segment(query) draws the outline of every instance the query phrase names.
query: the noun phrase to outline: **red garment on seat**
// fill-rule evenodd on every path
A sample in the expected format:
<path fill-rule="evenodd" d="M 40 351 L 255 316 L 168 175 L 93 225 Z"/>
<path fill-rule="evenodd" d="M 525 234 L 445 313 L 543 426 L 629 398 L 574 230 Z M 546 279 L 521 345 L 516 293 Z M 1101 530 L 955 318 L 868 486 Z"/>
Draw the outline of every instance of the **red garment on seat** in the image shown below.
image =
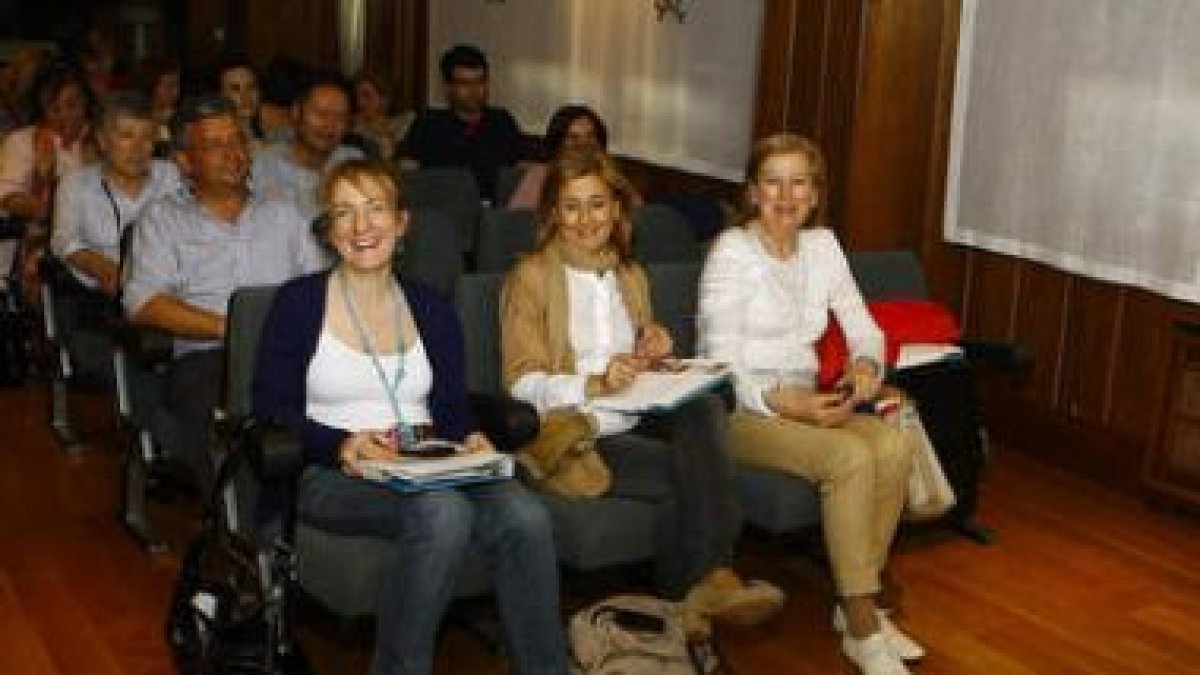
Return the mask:
<path fill-rule="evenodd" d="M 961 338 L 961 329 L 957 317 L 940 303 L 924 300 L 889 300 L 867 302 L 867 309 L 884 334 L 886 346 L 886 360 L 889 365 L 895 364 L 901 345 L 914 343 L 927 344 L 954 344 Z M 819 363 L 818 386 L 823 389 L 833 386 L 842 375 L 848 355 L 848 349 L 844 335 L 835 317 L 831 313 L 828 327 L 815 347 Z"/>

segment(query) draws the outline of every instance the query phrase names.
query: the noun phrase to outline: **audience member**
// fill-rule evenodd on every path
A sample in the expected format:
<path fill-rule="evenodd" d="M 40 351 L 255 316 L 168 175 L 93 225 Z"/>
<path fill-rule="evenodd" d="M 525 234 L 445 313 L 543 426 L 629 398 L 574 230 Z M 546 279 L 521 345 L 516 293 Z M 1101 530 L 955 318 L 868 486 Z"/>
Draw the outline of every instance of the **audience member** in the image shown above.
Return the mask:
<path fill-rule="evenodd" d="M 34 48 L 23 48 L 13 53 L 11 57 L 0 70 L 0 142 L 12 130 L 32 123 L 34 115 L 33 88 L 36 77 L 48 55 L 46 51 Z"/>
<path fill-rule="evenodd" d="M 726 451 L 727 439 L 724 407 L 718 395 L 697 398 L 667 415 L 642 417 L 599 410 L 590 404 L 591 399 L 628 388 L 638 374 L 671 355 L 673 338 L 653 319 L 647 278 L 642 268 L 630 258 L 633 191 L 607 154 L 591 149 L 565 153 L 552 161 L 542 201 L 542 231 L 536 252 L 518 262 L 505 284 L 501 306 L 503 380 L 511 395 L 532 405 L 544 416 L 575 410 L 595 425 L 596 448 L 612 474 L 611 494 L 656 504 L 659 537 L 656 564 L 659 590 L 669 597 L 683 600 L 688 633 L 706 635 L 709 619 L 755 623 L 780 608 L 784 598 L 782 591 L 764 582 L 746 584 L 730 567 L 742 522 Z"/>
<path fill-rule="evenodd" d="M 0 149 L 0 208 L 10 214 L 32 221 L 43 221 L 48 215 L 53 188 L 58 178 L 83 164 L 90 157 L 88 143 L 90 104 L 86 86 L 79 71 L 68 64 L 59 62 L 49 65 L 40 75 L 35 87 L 35 118 L 33 124 L 9 133 Z"/>
<path fill-rule="evenodd" d="M 84 34 L 82 47 L 77 55 L 86 82 L 92 96 L 99 100 L 113 92 L 122 90 L 128 85 L 119 68 L 114 45 L 111 25 L 92 25 Z"/>
<path fill-rule="evenodd" d="M 553 114 L 547 126 L 542 145 L 543 162 L 527 163 L 522 170 L 520 182 L 507 202 L 507 208 L 535 208 L 539 203 L 549 164 L 563 149 L 597 148 L 607 151 L 608 137 L 607 127 L 599 116 L 589 107 L 582 105 L 568 105 L 560 108 Z"/>
<path fill-rule="evenodd" d="M 394 157 L 397 145 L 404 136 L 411 124 L 414 116 L 409 110 L 398 114 L 394 109 L 394 99 L 390 83 L 378 74 L 362 70 L 353 80 L 356 110 L 353 131 L 372 142 L 377 149 L 379 158 L 390 162 Z"/>
<path fill-rule="evenodd" d="M 179 63 L 173 59 L 160 59 L 147 62 L 142 65 L 139 75 L 139 88 L 149 100 L 155 124 L 154 144 L 154 155 L 160 158 L 169 158 L 173 146 L 170 134 L 171 122 L 179 103 L 181 90 L 181 69 Z"/>
<path fill-rule="evenodd" d="M 258 123 L 258 117 L 260 102 L 260 91 L 257 72 L 251 62 L 242 56 L 228 56 L 217 68 L 215 75 L 214 90 L 234 104 L 238 119 L 253 152 L 263 145 L 262 133 Z"/>
<path fill-rule="evenodd" d="M 337 254 L 334 270 L 292 281 L 280 289 L 265 325 L 254 389 L 258 413 L 281 419 L 298 431 L 308 463 L 300 483 L 299 506 L 301 518 L 330 531 L 379 537 L 398 542 L 402 551 L 381 581 L 373 673 L 431 673 L 438 630 L 469 545 L 484 553 L 491 567 L 516 673 L 567 674 L 566 648 L 559 617 L 557 568 L 549 520 L 538 500 L 514 480 L 403 494 L 361 478 L 363 460 L 395 459 L 407 429 L 464 443 L 470 451 L 492 449 L 489 440 L 476 429 L 466 394 L 462 332 L 453 306 L 427 286 L 396 278 L 392 252 L 408 227 L 408 215 L 389 167 L 373 160 L 351 160 L 333 169 L 321 182 L 320 203 L 326 215 L 320 236 Z"/>
<path fill-rule="evenodd" d="M 27 300 L 37 304 L 38 268 L 48 230 L 47 222 L 55 188 L 59 177 L 81 166 L 94 155 L 88 122 L 89 104 L 87 89 L 79 70 L 61 62 L 46 63 L 35 84 L 35 108 L 33 124 L 8 133 L 0 147 L 0 209 L 11 227 L 23 235 L 23 245 L 16 240 L 0 240 L 0 275 L 6 276 L 14 270 Z"/>
<path fill-rule="evenodd" d="M 225 313 L 230 294 L 240 286 L 279 283 L 323 266 L 324 258 L 310 233 L 309 223 L 290 200 L 269 199 L 250 192 L 247 183 L 250 161 L 248 141 L 234 104 L 221 97 L 209 96 L 184 102 L 176 117 L 177 161 L 191 188 L 152 203 L 135 226 L 124 278 L 122 301 L 132 322 L 173 334 L 175 356 L 168 372 L 163 402 L 179 426 L 177 449 L 192 467 L 205 494 L 214 479 L 211 457 L 211 410 L 217 404 L 223 363 L 222 344 L 226 329 Z"/>
<path fill-rule="evenodd" d="M 97 132 L 102 161 L 73 172 L 62 179 L 56 192 L 51 247 L 54 254 L 69 265 L 83 284 L 113 298 L 120 288 L 120 249 L 122 234 L 148 205 L 159 197 L 180 190 L 178 174 L 173 162 L 152 159 L 155 122 L 150 104 L 145 98 L 134 94 L 113 94 L 104 105 Z"/>
<path fill-rule="evenodd" d="M 263 72 L 258 121 L 265 142 L 269 144 L 290 141 L 293 133 L 294 107 L 297 100 L 306 90 L 313 75 L 308 67 L 293 59 L 277 55 L 268 62 Z"/>
<path fill-rule="evenodd" d="M 472 170 L 484 199 L 493 200 L 498 167 L 512 165 L 523 159 L 521 132 L 508 110 L 488 105 L 488 63 L 484 54 L 478 48 L 467 45 L 456 45 L 443 54 L 440 64 L 448 109 L 425 109 L 415 119 L 399 149 L 402 168 L 409 169 L 420 167 L 466 167 Z"/>
<path fill-rule="evenodd" d="M 294 118 L 295 133 L 290 141 L 266 146 L 254 154 L 252 177 L 254 189 L 268 195 L 284 196 L 295 200 L 303 213 L 310 218 L 317 215 L 316 188 L 321 175 L 345 160 L 362 156 L 360 150 L 341 144 L 350 120 L 350 103 L 348 93 L 340 80 L 329 75 L 313 79 L 294 107 Z"/>
<path fill-rule="evenodd" d="M 884 337 L 871 318 L 834 234 L 823 226 L 828 177 L 819 148 L 806 138 L 780 133 L 755 143 L 747 168 L 748 211 L 743 226 L 728 229 L 714 243 L 704 269 L 700 292 L 700 336 L 704 355 L 734 365 L 738 406 L 730 420 L 733 453 L 740 461 L 800 476 L 819 485 L 823 529 L 840 602 L 833 623 L 842 633 L 842 650 L 866 675 L 895 675 L 909 672 L 902 661 L 921 657 L 922 648 L 898 630 L 876 602 L 889 550 L 904 504 L 911 463 L 910 437 L 877 416 L 854 413 L 855 405 L 872 400 L 880 390 Z M 842 391 L 825 393 L 816 390 L 817 357 L 813 346 L 825 330 L 831 310 L 846 336 L 852 356 Z"/>

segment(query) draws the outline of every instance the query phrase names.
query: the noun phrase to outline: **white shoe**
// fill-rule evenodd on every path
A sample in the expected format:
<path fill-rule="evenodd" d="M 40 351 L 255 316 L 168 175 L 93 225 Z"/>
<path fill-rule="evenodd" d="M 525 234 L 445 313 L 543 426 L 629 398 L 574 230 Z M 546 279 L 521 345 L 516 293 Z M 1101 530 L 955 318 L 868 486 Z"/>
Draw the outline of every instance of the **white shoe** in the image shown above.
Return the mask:
<path fill-rule="evenodd" d="M 896 657 L 906 662 L 917 661 L 925 656 L 925 649 L 912 638 L 900 630 L 890 619 L 885 611 L 881 609 L 876 609 L 881 632 L 885 635 L 889 648 Z M 832 624 L 836 631 L 844 634 L 846 630 L 846 620 L 841 605 L 835 605 Z"/>
<path fill-rule="evenodd" d="M 878 631 L 861 640 L 851 637 L 848 633 L 842 636 L 842 651 L 859 669 L 862 675 L 912 675 L 902 661 L 892 653 L 886 637 L 882 631 Z"/>

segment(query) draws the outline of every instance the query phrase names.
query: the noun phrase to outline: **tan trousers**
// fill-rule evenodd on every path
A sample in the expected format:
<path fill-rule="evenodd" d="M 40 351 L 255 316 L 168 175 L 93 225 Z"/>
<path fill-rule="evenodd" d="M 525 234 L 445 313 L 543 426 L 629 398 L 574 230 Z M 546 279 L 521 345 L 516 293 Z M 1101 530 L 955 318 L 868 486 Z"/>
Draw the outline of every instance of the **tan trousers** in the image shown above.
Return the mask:
<path fill-rule="evenodd" d="M 817 484 L 821 499 L 824 534 L 836 584 L 841 596 L 871 595 L 880 592 L 880 578 L 904 504 L 912 458 L 912 435 L 874 416 L 855 415 L 841 428 L 822 428 L 778 417 L 767 417 L 739 410 L 730 419 L 732 452 L 740 462 L 803 477 Z"/>

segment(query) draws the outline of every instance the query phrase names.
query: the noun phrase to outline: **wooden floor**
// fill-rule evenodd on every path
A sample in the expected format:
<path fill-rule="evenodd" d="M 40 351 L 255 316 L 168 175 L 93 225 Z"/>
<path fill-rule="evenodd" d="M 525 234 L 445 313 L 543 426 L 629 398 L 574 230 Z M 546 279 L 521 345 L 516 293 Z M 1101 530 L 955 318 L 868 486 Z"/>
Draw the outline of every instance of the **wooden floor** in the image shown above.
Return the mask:
<path fill-rule="evenodd" d="M 903 587 L 902 623 L 928 647 L 929 655 L 916 671 L 924 675 L 959 673 L 1015 674 L 1022 673 L 1200 673 L 1200 519 L 1153 510 L 1136 500 L 1045 467 L 1025 455 L 1007 451 L 995 457 L 985 487 L 982 517 L 999 532 L 999 543 L 988 548 L 938 533 L 908 533 L 895 558 L 894 572 Z M 112 424 L 105 405 L 85 398 L 80 406 L 88 433 L 103 446 L 81 456 L 69 456 L 55 446 L 45 427 L 43 385 L 0 393 L 0 675 L 152 675 L 172 672 L 160 631 L 177 557 L 146 555 L 128 539 L 116 521 L 119 455 L 111 445 Z M 742 567 L 785 587 L 792 597 L 782 614 L 763 627 L 724 631 L 722 643 L 735 673 L 772 675 L 850 673 L 854 671 L 838 656 L 835 637 L 829 628 L 830 590 L 819 565 L 772 542 L 750 541 Z M 504 666 L 467 633 L 451 629 L 441 646 L 439 673 L 504 673 Z M 310 632 L 307 642 L 322 673 L 365 672 L 365 641 L 330 640 L 323 631 Z M 188 532 L 187 509 L 178 505 L 159 510 L 178 549 Z"/>

